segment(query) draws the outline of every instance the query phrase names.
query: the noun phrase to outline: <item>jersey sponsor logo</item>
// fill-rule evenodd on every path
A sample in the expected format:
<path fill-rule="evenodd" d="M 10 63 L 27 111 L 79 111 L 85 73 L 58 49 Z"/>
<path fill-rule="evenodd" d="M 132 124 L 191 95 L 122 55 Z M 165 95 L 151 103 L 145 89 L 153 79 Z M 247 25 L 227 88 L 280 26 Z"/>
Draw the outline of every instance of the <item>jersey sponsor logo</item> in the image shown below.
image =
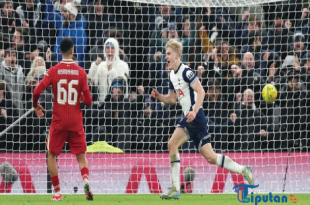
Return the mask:
<path fill-rule="evenodd" d="M 189 70 L 186 72 L 187 79 L 188 78 L 190 80 L 192 80 L 193 79 L 195 75 L 193 71 Z"/>
<path fill-rule="evenodd" d="M 176 91 L 178 98 L 182 98 L 180 97 L 185 96 L 183 91 L 181 89 L 177 89 Z"/>

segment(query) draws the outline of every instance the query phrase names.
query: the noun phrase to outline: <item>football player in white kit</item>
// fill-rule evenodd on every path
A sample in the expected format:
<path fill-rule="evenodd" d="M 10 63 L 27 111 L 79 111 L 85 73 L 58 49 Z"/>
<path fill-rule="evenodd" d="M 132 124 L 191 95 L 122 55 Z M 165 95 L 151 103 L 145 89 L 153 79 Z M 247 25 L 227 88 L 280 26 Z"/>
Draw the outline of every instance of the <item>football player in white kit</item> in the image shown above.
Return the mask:
<path fill-rule="evenodd" d="M 152 90 L 151 96 L 169 105 L 174 105 L 178 100 L 181 106 L 185 116 L 178 124 L 173 134 L 168 143 L 169 152 L 171 164 L 171 174 L 172 186 L 167 193 L 161 195 L 161 199 L 179 199 L 180 195 L 180 158 L 178 148 L 189 139 L 193 140 L 195 145 L 198 150 L 207 161 L 212 164 L 215 164 L 236 173 L 242 174 L 249 184 L 253 185 L 252 171 L 250 166 L 243 166 L 238 164 L 228 157 L 221 154 L 216 154 L 213 149 L 210 142 L 210 136 L 208 132 L 206 118 L 203 111 L 202 105 L 205 94 L 204 90 L 199 80 L 194 71 L 182 63 L 181 59 L 183 47 L 181 43 L 171 38 L 166 45 L 166 59 L 168 67 L 171 71 L 170 75 L 169 92 L 167 95 L 162 95 L 155 89 Z"/>

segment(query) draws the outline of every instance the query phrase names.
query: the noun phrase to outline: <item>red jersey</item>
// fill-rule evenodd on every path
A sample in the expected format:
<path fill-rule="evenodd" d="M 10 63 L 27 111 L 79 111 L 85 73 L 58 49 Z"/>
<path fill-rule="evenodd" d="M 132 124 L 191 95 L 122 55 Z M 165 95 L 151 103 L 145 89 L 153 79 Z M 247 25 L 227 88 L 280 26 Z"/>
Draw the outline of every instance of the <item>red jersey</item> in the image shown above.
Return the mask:
<path fill-rule="evenodd" d="M 71 60 L 64 60 L 55 66 L 50 68 L 46 74 L 43 79 L 35 89 L 33 93 L 33 106 L 36 107 L 40 96 L 41 92 L 49 86 L 52 85 L 53 95 L 54 97 L 53 114 L 51 126 L 55 129 L 61 130 L 76 131 L 80 131 L 83 127 L 83 121 L 82 112 L 80 106 L 80 101 L 82 97 L 85 105 L 91 105 L 92 100 L 89 88 L 87 82 L 87 77 L 84 69 L 76 64 Z"/>

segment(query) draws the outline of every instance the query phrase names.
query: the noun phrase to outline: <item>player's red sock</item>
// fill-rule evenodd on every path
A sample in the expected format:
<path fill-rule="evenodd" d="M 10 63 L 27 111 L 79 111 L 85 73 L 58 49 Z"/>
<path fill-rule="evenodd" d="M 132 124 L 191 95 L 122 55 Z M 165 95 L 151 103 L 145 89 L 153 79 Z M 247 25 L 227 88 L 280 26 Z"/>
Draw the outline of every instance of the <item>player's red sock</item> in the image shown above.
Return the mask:
<path fill-rule="evenodd" d="M 55 192 L 55 193 L 60 192 L 60 185 L 58 175 L 57 176 L 51 177 L 52 184 L 54 188 Z"/>
<path fill-rule="evenodd" d="M 86 167 L 85 167 L 81 169 L 81 173 L 83 180 L 88 180 L 89 176 L 89 169 Z"/>

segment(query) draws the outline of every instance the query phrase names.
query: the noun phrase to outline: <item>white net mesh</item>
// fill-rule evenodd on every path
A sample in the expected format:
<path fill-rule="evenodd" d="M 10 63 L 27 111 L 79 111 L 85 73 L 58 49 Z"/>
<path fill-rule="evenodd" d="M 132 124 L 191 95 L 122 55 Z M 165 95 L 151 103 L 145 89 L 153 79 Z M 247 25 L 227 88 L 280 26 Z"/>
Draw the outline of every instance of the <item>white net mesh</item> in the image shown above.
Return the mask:
<path fill-rule="evenodd" d="M 184 46 L 182 61 L 195 71 L 205 90 L 206 94 L 203 105 L 213 148 L 219 153 L 224 153 L 238 163 L 252 166 L 254 178 L 259 186 L 256 192 L 309 192 L 309 122 L 310 56 L 308 48 L 310 22 L 307 1 L 227 0 L 202 1 L 198 0 L 178 1 L 166 0 L 148 1 L 144 0 L 132 1 L 74 0 L 75 7 L 66 7 L 66 0 L 52 1 L 23 0 L 17 1 L 1 0 L 0 21 L 0 132 L 4 130 L 32 107 L 32 92 L 47 70 L 61 61 L 60 42 L 63 37 L 71 37 L 75 46 L 75 61 L 86 70 L 93 99 L 93 106 L 82 105 L 85 134 L 89 152 L 87 156 L 90 168 L 90 180 L 94 193 L 161 193 L 170 186 L 170 161 L 167 143 L 177 123 L 184 117 L 180 105 L 168 106 L 149 96 L 153 88 L 164 94 L 168 93 L 169 73 L 166 69 L 165 44 L 171 38 L 178 39 Z M 4 132 L 0 139 L 0 163 L 9 162 L 17 171 L 19 178 L 14 184 L 5 186 L 6 171 L 1 169 L 0 193 L 51 193 L 52 189 L 46 166 L 46 141 L 52 117 L 53 95 L 49 87 L 41 96 L 39 101 L 46 108 L 45 117 L 39 118 L 33 113 L 22 119 L 11 129 Z M 188 193 L 233 193 L 233 185 L 245 183 L 242 176 L 228 172 L 214 165 L 210 165 L 201 156 L 190 140 L 180 148 L 181 162 L 181 191 Z M 63 193 L 83 193 L 83 186 L 77 162 L 66 143 L 62 153 L 58 158 L 60 185 Z M 260 94 L 265 84 L 274 84 L 278 91 L 278 99 L 273 103 L 265 103 Z M 194 168 L 195 174 L 193 181 L 187 181 L 182 172 L 188 167 Z M 106 43 L 109 50 L 104 49 Z"/>
<path fill-rule="evenodd" d="M 244 0 L 224 0 L 226 1 L 220 0 L 190 0 L 192 1 L 182 0 L 177 1 L 175 0 L 151 0 L 153 1 L 147 0 L 124 0 L 126 1 L 138 3 L 146 4 L 165 5 L 181 7 L 193 7 L 191 8 L 200 7 L 204 7 L 208 6 L 213 7 L 238 7 L 246 5 L 247 6 L 254 6 L 260 4 L 277 2 L 282 1 L 286 1 L 284 0 L 260 0 L 262 1 L 252 0 L 248 1 Z"/>

